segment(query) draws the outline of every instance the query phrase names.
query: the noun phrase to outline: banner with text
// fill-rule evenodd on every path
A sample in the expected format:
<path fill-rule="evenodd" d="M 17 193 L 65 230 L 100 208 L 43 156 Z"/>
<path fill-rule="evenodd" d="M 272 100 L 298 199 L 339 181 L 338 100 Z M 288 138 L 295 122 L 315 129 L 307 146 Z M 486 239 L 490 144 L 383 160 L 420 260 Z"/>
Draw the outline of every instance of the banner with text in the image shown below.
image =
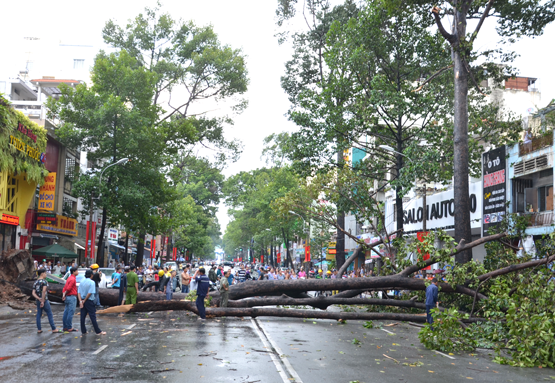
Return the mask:
<path fill-rule="evenodd" d="M 483 169 L 483 200 L 482 231 L 482 236 L 487 236 L 489 229 L 502 222 L 505 217 L 506 209 L 506 151 L 505 146 L 483 153 L 482 163 Z"/>
<path fill-rule="evenodd" d="M 45 211 L 53 211 L 54 209 L 55 198 L 56 180 L 56 172 L 50 172 L 45 178 L 45 183 L 40 187 L 39 194 L 38 209 Z"/>

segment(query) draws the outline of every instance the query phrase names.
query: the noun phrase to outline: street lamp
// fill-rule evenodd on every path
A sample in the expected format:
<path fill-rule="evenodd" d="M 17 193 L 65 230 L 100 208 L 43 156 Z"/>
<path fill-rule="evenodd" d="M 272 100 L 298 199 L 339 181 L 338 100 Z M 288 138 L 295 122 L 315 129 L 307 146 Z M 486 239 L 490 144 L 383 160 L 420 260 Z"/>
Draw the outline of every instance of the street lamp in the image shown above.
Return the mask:
<path fill-rule="evenodd" d="M 427 203 L 426 199 L 427 193 L 426 189 L 426 185 L 424 182 L 423 189 L 424 193 L 423 194 L 423 219 L 422 230 L 424 233 L 427 229 L 426 227 L 427 215 Z M 395 150 L 390 146 L 386 145 L 379 145 L 378 147 L 384 150 L 398 154 L 408 159 L 410 162 L 415 163 L 411 158 L 402 153 Z M 415 189 L 416 187 L 416 179 L 415 181 Z"/>
<path fill-rule="evenodd" d="M 100 186 L 102 182 L 102 178 L 104 171 L 113 166 L 120 165 L 122 165 L 128 162 L 129 162 L 129 158 L 123 158 L 119 160 L 118 161 L 107 166 L 101 171 L 99 179 L 99 184 Z"/>

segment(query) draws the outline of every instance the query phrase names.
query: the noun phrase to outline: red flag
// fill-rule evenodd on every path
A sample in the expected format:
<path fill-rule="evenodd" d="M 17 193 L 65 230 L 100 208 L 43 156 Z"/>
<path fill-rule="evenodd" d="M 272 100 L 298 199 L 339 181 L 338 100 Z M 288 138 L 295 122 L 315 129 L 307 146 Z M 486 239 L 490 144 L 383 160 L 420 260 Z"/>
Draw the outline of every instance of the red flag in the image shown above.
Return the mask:
<path fill-rule="evenodd" d="M 87 221 L 86 228 L 86 234 L 85 251 L 85 258 L 88 258 L 89 240 L 90 228 L 90 223 L 91 222 Z"/>
<path fill-rule="evenodd" d="M 311 260 L 310 246 L 305 246 L 305 262 L 310 262 Z"/>
<path fill-rule="evenodd" d="M 261 263 L 265 262 L 264 261 L 264 255 L 261 255 L 260 260 Z"/>
<path fill-rule="evenodd" d="M 155 258 L 156 248 L 156 239 L 153 239 L 151 242 L 151 259 L 153 259 Z"/>
<path fill-rule="evenodd" d="M 277 263 L 280 263 L 281 261 L 281 254 L 279 251 L 277 254 Z"/>
<path fill-rule="evenodd" d="M 92 227 L 91 246 L 91 250 L 90 255 L 91 253 L 91 258 L 94 259 L 95 257 L 95 253 L 96 235 L 96 222 L 92 222 Z"/>
<path fill-rule="evenodd" d="M 176 261 L 177 257 L 177 248 L 173 248 L 173 260 Z"/>

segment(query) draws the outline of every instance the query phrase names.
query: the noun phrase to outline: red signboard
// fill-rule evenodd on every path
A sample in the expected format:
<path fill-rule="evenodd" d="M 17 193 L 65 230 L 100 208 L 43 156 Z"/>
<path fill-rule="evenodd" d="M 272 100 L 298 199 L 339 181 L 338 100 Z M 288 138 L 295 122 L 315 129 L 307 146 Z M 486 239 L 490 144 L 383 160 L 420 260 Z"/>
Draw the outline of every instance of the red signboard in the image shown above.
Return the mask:
<path fill-rule="evenodd" d="M 19 225 L 19 217 L 6 214 L 2 214 L 1 216 L 0 223 L 5 224 L 11 225 L 15 225 L 15 226 Z"/>

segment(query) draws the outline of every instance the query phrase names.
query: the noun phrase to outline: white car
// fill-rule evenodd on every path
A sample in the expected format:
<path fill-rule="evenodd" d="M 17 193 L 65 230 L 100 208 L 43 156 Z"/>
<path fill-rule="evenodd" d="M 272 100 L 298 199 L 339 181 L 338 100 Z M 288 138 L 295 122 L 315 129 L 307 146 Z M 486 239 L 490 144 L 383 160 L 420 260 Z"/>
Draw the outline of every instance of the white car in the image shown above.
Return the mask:
<path fill-rule="evenodd" d="M 111 286 L 111 278 L 108 278 L 103 272 L 101 275 L 101 280 L 99 284 L 99 288 L 110 288 Z M 76 283 L 78 287 L 80 283 L 85 277 L 86 268 L 79 268 L 78 270 L 78 274 L 76 277 Z M 69 270 L 64 276 L 62 279 L 67 280 L 70 274 Z"/>
<path fill-rule="evenodd" d="M 172 261 L 173 262 L 166 262 L 164 265 L 164 267 L 167 267 L 172 270 L 178 271 L 178 268 L 177 263 Z"/>

